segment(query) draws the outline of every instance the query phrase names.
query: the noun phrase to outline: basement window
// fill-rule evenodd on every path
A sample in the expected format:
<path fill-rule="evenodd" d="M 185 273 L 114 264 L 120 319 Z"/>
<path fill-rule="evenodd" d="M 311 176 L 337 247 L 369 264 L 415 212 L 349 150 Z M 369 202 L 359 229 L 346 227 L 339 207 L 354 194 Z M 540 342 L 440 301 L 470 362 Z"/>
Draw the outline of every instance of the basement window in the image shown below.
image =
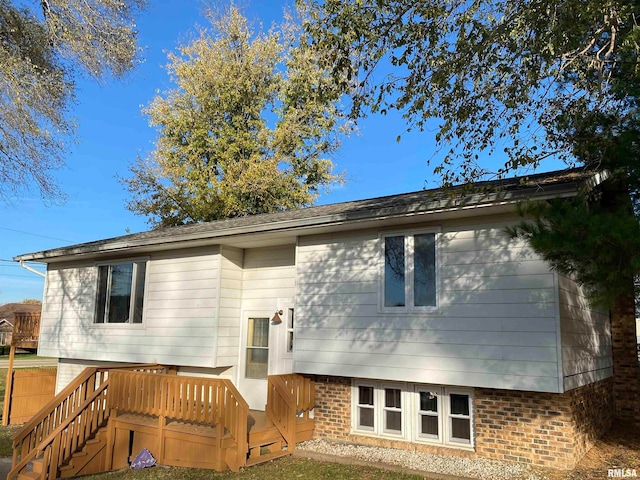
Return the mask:
<path fill-rule="evenodd" d="M 419 384 L 410 384 L 364 380 L 355 380 L 353 384 L 352 428 L 353 433 L 426 443 L 453 446 L 464 448 L 473 447 L 473 395 L 471 390 Z"/>

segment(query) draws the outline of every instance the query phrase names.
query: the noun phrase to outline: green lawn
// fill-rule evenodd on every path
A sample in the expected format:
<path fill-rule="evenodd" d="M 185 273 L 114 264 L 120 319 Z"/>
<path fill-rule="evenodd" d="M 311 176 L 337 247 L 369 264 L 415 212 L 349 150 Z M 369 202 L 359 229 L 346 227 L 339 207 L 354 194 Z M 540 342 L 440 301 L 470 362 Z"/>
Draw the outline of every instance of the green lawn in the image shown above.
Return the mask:
<path fill-rule="evenodd" d="M 157 479 L 186 480 L 197 480 L 214 479 L 229 480 L 233 479 L 244 480 L 272 480 L 295 479 L 310 480 L 320 479 L 343 480 L 408 480 L 429 479 L 425 477 L 367 467 L 322 462 L 294 457 L 286 457 L 260 465 L 244 469 L 237 473 L 229 472 L 219 473 L 206 470 L 179 468 L 153 467 L 142 470 L 127 470 L 83 477 L 87 480 L 153 480 Z"/>

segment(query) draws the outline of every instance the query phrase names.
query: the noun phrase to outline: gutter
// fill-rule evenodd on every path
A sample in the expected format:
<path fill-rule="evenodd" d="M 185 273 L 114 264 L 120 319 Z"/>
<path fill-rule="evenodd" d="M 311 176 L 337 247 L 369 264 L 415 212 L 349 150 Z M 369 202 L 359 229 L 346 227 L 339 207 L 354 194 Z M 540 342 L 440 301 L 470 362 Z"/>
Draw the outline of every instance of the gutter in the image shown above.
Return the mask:
<path fill-rule="evenodd" d="M 44 278 L 46 278 L 46 274 L 43 273 L 32 268 L 25 264 L 25 261 L 21 259 L 19 262 L 20 266 L 25 269 L 40 276 Z"/>

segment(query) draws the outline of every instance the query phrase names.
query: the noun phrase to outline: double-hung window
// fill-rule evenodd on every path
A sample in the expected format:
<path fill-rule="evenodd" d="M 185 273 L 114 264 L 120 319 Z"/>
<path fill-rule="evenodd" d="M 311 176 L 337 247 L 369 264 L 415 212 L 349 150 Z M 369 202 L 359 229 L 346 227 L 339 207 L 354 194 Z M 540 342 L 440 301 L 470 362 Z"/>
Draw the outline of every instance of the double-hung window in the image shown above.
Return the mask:
<path fill-rule="evenodd" d="M 428 440 L 440 442 L 442 440 L 441 433 L 442 428 L 441 426 L 440 413 L 442 409 L 441 404 L 441 394 L 439 388 L 428 388 L 420 386 L 416 388 L 416 395 L 417 413 L 416 417 L 417 423 L 416 434 L 416 438 L 420 440 Z"/>
<path fill-rule="evenodd" d="M 374 398 L 375 388 L 372 384 L 360 384 L 356 386 L 357 396 L 357 404 L 356 409 L 357 421 L 357 429 L 373 432 L 376 430 L 375 411 L 376 402 Z"/>
<path fill-rule="evenodd" d="M 452 443 L 467 444 L 471 444 L 471 414 L 470 397 L 468 393 L 464 391 L 451 390 L 447 390 L 448 407 L 447 412 L 447 442 Z"/>
<path fill-rule="evenodd" d="M 383 390 L 384 394 L 383 415 L 383 430 L 385 434 L 402 435 L 403 433 L 403 415 L 402 402 L 403 396 L 401 388 L 394 388 L 390 386 L 384 386 Z"/>
<path fill-rule="evenodd" d="M 427 310 L 436 309 L 437 303 L 436 232 L 416 232 L 409 234 L 394 234 L 384 235 L 380 238 L 383 245 L 383 260 L 381 276 L 381 308 L 386 311 L 409 310 Z"/>
<path fill-rule="evenodd" d="M 405 419 L 404 407 L 406 396 L 401 384 L 391 383 L 381 385 L 377 382 L 357 381 L 354 386 L 354 393 L 355 401 L 353 407 L 353 412 L 355 416 L 354 430 L 369 434 L 399 437 L 404 435 L 405 429 L 404 425 Z"/>
<path fill-rule="evenodd" d="M 142 261 L 117 263 L 98 266 L 98 278 L 95 323 L 103 324 L 114 323 L 128 323 L 137 324 L 142 323 L 142 316 L 146 270 L 146 262 Z"/>

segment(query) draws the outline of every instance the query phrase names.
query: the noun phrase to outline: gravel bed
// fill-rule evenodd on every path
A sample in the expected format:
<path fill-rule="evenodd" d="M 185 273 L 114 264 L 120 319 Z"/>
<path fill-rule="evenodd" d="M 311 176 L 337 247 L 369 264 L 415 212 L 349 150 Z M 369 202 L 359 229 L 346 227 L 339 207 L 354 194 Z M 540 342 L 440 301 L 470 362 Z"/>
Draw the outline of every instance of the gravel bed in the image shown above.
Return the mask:
<path fill-rule="evenodd" d="M 362 461 L 383 463 L 417 471 L 476 478 L 484 480 L 512 480 L 516 479 L 533 480 L 542 480 L 544 476 L 525 465 L 481 458 L 466 458 L 454 456 L 447 456 L 406 450 L 358 445 L 345 442 L 321 439 L 315 439 L 296 445 L 298 449 L 322 454 L 353 458 Z"/>

